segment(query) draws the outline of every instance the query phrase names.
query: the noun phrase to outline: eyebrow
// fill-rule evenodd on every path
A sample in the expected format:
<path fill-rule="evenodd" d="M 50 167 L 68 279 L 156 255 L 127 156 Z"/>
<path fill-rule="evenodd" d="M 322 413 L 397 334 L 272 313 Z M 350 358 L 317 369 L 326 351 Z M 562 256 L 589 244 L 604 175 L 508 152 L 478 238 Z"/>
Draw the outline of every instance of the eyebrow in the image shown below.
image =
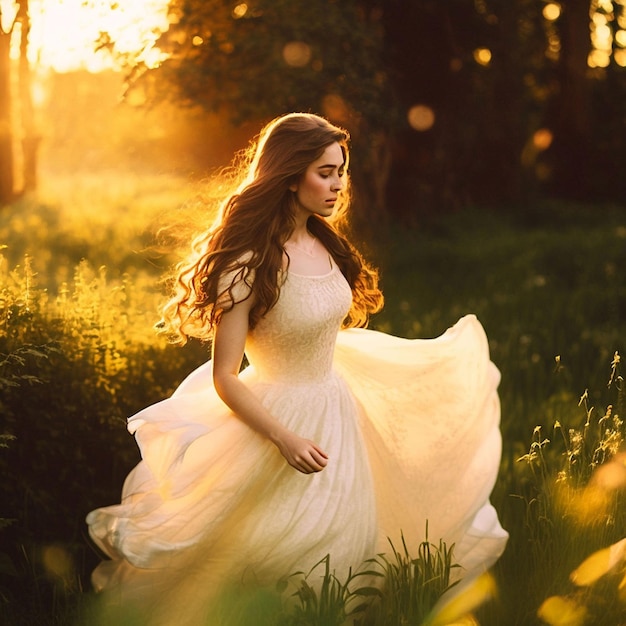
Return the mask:
<path fill-rule="evenodd" d="M 318 166 L 317 170 L 328 169 L 333 169 L 338 168 L 336 169 L 340 170 L 345 167 L 345 162 L 344 162 L 339 165 L 331 164 L 327 164 Z"/>

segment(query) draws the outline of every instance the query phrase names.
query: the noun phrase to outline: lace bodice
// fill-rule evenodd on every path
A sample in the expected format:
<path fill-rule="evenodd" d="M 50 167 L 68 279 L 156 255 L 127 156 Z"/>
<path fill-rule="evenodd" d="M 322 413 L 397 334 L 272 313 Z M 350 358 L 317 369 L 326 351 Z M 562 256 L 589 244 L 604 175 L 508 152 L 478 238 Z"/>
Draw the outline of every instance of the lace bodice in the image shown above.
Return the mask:
<path fill-rule="evenodd" d="M 337 266 L 333 265 L 330 273 L 320 276 L 304 276 L 288 271 L 286 280 L 282 286 L 278 302 L 250 333 L 246 343 L 246 355 L 263 381 L 275 383 L 309 383 L 322 380 L 330 374 L 336 337 L 341 324 L 351 305 L 351 292 L 350 287 Z"/>

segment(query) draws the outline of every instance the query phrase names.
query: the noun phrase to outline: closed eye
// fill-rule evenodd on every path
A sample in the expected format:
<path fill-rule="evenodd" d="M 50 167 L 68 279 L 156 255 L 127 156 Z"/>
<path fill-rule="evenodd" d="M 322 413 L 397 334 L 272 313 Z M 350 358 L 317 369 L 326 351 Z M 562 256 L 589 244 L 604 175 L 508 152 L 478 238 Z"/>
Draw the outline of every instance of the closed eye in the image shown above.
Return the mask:
<path fill-rule="evenodd" d="M 322 169 L 319 171 L 319 175 L 324 179 L 328 178 L 332 173 L 335 168 L 334 166 L 330 167 L 326 166 L 326 168 Z M 344 169 L 345 168 L 341 167 L 337 170 L 337 173 L 340 178 L 343 177 L 344 173 Z"/>

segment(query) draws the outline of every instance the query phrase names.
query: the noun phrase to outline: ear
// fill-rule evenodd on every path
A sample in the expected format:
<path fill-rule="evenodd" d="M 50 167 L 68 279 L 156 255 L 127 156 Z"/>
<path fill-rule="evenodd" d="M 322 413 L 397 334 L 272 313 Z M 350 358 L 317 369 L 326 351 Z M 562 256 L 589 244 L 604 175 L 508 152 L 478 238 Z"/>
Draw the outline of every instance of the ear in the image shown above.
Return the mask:
<path fill-rule="evenodd" d="M 298 185 L 296 181 L 289 186 L 289 190 L 294 193 L 296 193 L 298 189 Z"/>

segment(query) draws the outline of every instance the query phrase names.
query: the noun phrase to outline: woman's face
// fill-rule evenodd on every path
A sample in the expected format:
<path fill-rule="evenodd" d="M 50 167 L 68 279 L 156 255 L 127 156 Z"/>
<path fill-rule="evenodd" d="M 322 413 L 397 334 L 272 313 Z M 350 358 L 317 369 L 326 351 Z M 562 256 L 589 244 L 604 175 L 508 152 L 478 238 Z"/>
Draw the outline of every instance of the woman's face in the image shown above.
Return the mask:
<path fill-rule="evenodd" d="M 332 214 L 338 195 L 344 186 L 343 178 L 345 165 L 343 152 L 340 144 L 335 142 L 327 147 L 319 159 L 311 163 L 298 182 L 293 184 L 289 189 L 296 194 L 297 204 L 297 210 L 304 212 L 308 215 L 313 214 L 323 217 L 328 217 Z"/>

